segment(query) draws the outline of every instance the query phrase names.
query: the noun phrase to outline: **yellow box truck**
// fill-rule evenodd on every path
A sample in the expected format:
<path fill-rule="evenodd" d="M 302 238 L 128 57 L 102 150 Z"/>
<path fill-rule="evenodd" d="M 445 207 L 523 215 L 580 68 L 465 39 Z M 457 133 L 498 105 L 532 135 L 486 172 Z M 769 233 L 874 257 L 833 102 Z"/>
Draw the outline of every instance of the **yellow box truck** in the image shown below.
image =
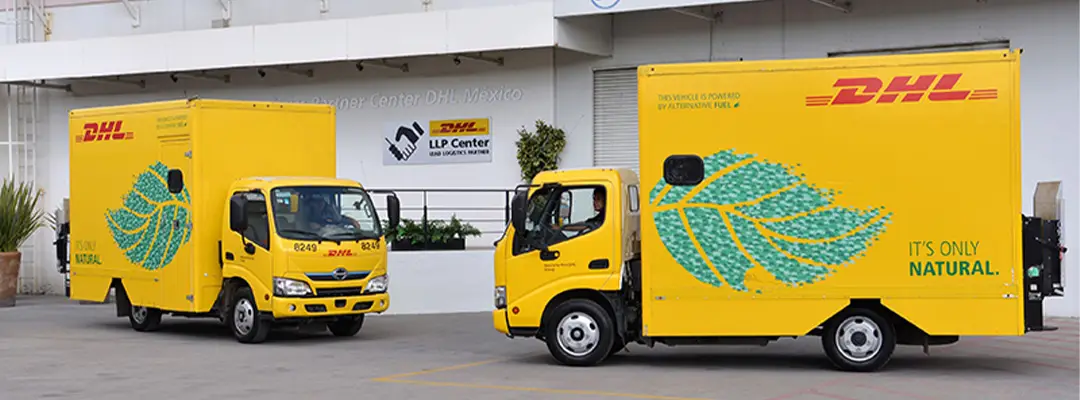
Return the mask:
<path fill-rule="evenodd" d="M 365 314 L 384 312 L 389 306 L 386 234 L 398 224 L 400 205 L 393 192 L 387 198 L 388 226 L 383 226 L 369 192 L 355 181 L 336 178 L 335 110 L 333 106 L 201 99 L 181 100 L 74 110 L 70 112 L 70 198 L 71 298 L 101 302 L 114 289 L 117 316 L 127 316 L 136 331 L 157 330 L 163 315 L 218 318 L 227 323 L 240 343 L 263 342 L 272 326 L 324 324 L 336 336 L 352 336 L 362 327 Z"/>
<path fill-rule="evenodd" d="M 592 366 L 629 344 L 765 344 L 784 337 L 820 336 L 828 358 L 841 370 L 874 371 L 886 364 L 897 344 L 927 346 L 954 343 L 960 335 L 1019 335 L 1042 328 L 1041 297 L 1062 295 L 1058 217 L 1054 203 L 1030 218 L 1022 214 L 1019 51 L 983 51 L 958 53 L 747 62 L 646 65 L 638 68 L 640 190 L 638 174 L 633 169 L 603 168 L 541 172 L 512 202 L 512 222 L 495 249 L 495 329 L 509 336 L 541 338 L 559 363 Z M 1042 197 L 1054 200 L 1050 183 L 1039 188 Z"/>

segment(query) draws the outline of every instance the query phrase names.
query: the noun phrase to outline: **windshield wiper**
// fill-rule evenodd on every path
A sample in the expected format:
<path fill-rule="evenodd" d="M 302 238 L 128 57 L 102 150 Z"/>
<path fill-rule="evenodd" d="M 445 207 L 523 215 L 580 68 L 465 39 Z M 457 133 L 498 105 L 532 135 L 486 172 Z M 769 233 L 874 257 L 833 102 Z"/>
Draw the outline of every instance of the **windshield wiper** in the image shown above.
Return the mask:
<path fill-rule="evenodd" d="M 361 240 L 375 240 L 380 239 L 380 237 L 372 234 L 365 234 L 361 232 L 341 232 L 328 235 L 328 237 L 342 236 L 355 237 L 355 239 L 358 243 Z"/>
<path fill-rule="evenodd" d="M 317 233 L 308 231 L 292 229 L 281 229 L 280 232 L 285 233 L 297 234 L 306 236 L 312 239 L 317 239 L 320 244 L 323 240 L 327 240 L 322 236 Z"/>

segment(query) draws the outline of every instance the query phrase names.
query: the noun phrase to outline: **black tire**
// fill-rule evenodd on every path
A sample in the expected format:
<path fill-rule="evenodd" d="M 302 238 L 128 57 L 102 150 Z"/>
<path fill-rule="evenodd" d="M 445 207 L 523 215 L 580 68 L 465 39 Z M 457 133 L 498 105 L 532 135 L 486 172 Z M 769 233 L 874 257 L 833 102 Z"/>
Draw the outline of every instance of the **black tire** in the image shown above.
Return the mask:
<path fill-rule="evenodd" d="M 563 365 L 578 366 L 590 366 L 599 364 L 611 353 L 616 337 L 612 316 L 596 302 L 586 299 L 573 299 L 560 304 L 553 310 L 545 324 L 545 336 L 548 349 L 554 358 Z M 573 351 L 570 346 L 581 347 L 580 351 Z M 564 335 L 560 341 L 560 332 Z"/>
<path fill-rule="evenodd" d="M 611 349 L 608 354 L 608 357 L 615 355 L 622 351 L 626 348 L 626 345 L 621 337 L 616 336 L 613 342 Z"/>
<path fill-rule="evenodd" d="M 262 319 L 251 289 L 247 287 L 240 287 L 234 295 L 226 319 L 226 323 L 236 339 L 242 343 L 253 344 L 265 341 L 271 329 L 270 322 Z"/>
<path fill-rule="evenodd" d="M 822 343 L 826 354 L 835 367 L 843 371 L 860 372 L 874 372 L 885 366 L 891 358 L 896 346 L 896 336 L 894 326 L 877 312 L 864 308 L 848 308 L 835 315 L 826 325 L 822 337 Z M 860 349 L 863 353 L 854 353 Z M 846 337 L 841 341 L 840 336 Z"/>
<path fill-rule="evenodd" d="M 133 329 L 140 332 L 146 332 L 155 331 L 160 328 L 162 317 L 161 309 L 132 305 L 128 317 L 130 323 Z"/>
<path fill-rule="evenodd" d="M 342 317 L 335 321 L 327 324 L 328 329 L 334 336 L 341 337 L 348 337 L 355 336 L 361 329 L 364 323 L 365 315 L 362 314 L 357 316 Z"/>

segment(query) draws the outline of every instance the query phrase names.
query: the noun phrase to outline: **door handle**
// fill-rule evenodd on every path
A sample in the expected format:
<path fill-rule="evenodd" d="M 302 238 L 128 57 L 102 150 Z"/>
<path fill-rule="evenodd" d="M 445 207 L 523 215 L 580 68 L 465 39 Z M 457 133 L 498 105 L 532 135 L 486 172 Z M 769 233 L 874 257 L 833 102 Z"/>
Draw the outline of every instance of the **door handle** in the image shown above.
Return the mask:
<path fill-rule="evenodd" d="M 226 252 L 225 255 L 225 259 L 229 261 L 233 261 L 235 258 L 232 252 Z"/>
<path fill-rule="evenodd" d="M 590 262 L 588 268 L 592 270 L 597 270 L 608 269 L 610 264 L 608 259 L 598 259 Z"/>
<path fill-rule="evenodd" d="M 540 259 L 544 261 L 552 261 L 558 259 L 560 255 L 559 251 L 541 250 L 540 255 Z"/>

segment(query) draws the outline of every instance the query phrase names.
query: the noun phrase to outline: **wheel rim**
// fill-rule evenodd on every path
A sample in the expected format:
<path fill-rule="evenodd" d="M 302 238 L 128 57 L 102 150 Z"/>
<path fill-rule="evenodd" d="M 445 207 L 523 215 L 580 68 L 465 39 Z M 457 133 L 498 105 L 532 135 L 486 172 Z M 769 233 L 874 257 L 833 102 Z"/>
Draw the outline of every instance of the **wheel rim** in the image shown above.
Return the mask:
<path fill-rule="evenodd" d="M 864 362 L 873 358 L 880 352 L 883 341 L 880 327 L 872 319 L 862 316 L 852 316 L 844 320 L 839 326 L 836 332 L 835 338 L 839 352 L 845 358 L 854 362 Z"/>
<path fill-rule="evenodd" d="M 237 304 L 234 310 L 234 324 L 236 331 L 242 335 L 246 335 L 253 329 L 254 321 L 254 308 L 248 299 L 240 299 Z"/>
<path fill-rule="evenodd" d="M 146 322 L 148 311 L 145 307 L 137 306 L 132 306 L 132 317 L 134 321 L 138 324 L 142 324 Z"/>
<path fill-rule="evenodd" d="M 573 312 L 564 317 L 560 322 L 558 326 L 558 343 L 562 351 L 577 357 L 581 357 L 586 355 L 595 350 L 600 340 L 600 332 L 597 324 L 595 320 L 586 314 L 581 312 Z"/>

